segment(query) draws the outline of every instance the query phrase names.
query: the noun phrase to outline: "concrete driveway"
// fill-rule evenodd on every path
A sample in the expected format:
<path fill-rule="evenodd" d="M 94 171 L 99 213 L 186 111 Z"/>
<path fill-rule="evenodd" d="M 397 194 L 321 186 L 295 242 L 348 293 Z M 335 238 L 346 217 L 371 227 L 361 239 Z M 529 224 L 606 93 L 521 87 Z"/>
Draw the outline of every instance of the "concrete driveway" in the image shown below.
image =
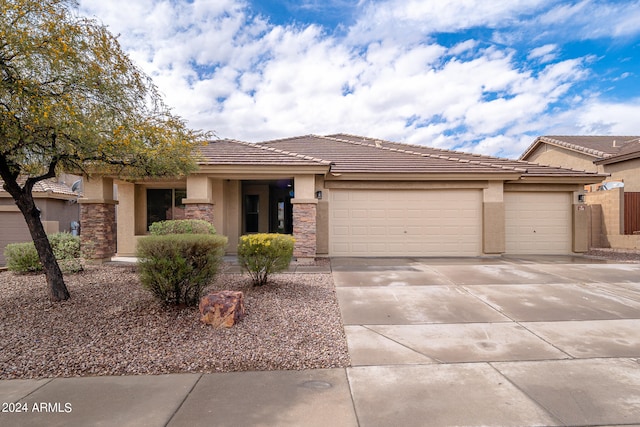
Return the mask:
<path fill-rule="evenodd" d="M 359 426 L 545 425 L 640 425 L 640 264 L 610 264 L 578 257 L 530 257 L 490 259 L 332 259 L 332 267 L 353 365 L 347 373 Z"/>

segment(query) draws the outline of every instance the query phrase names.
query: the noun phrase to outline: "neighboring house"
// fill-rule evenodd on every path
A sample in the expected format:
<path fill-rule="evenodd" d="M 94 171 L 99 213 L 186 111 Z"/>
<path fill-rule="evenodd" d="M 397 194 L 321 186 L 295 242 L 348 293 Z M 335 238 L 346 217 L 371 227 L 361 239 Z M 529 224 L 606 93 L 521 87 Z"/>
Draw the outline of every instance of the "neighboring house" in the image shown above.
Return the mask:
<path fill-rule="evenodd" d="M 601 189 L 610 188 L 612 190 L 591 192 L 586 195 L 586 201 L 591 207 L 592 214 L 591 227 L 591 247 L 609 247 L 623 249 L 640 249 L 640 207 L 640 136 L 542 136 L 537 138 L 519 159 L 548 165 L 564 167 L 607 174 L 608 183 Z M 590 190 L 597 190 L 601 186 L 592 186 Z M 619 183 L 624 183 L 624 188 L 618 188 Z"/>
<path fill-rule="evenodd" d="M 548 165 L 609 174 L 608 181 L 619 181 L 624 182 L 626 192 L 640 192 L 640 136 L 541 136 L 536 139 L 520 158 L 522 160 Z"/>
<path fill-rule="evenodd" d="M 77 202 L 78 194 L 72 190 L 70 186 L 62 182 L 57 182 L 53 180 L 45 180 L 35 184 L 33 194 L 36 205 L 41 212 L 41 219 L 47 233 L 53 233 L 65 231 L 71 232 L 71 222 L 79 223 L 79 208 Z M 31 237 L 24 217 L 9 194 L 2 189 L 4 181 L 0 180 L 0 266 L 5 266 L 4 250 L 7 244 L 11 243 L 31 241 Z"/>
<path fill-rule="evenodd" d="M 94 243 L 97 258 L 134 255 L 137 239 L 145 235 L 152 221 L 175 218 L 203 218 L 213 223 L 219 233 L 229 237 L 228 253 L 235 253 L 240 235 L 258 232 L 292 233 L 296 239 L 295 254 L 298 259 L 318 256 L 472 256 L 505 254 L 568 254 L 587 251 L 585 206 L 578 201 L 585 184 L 600 182 L 604 175 L 518 161 L 398 143 L 350 135 L 339 134 L 328 136 L 311 135 L 258 143 L 247 143 L 230 140 L 213 141 L 201 149 L 198 160 L 199 170 L 182 179 L 124 181 L 111 177 L 95 177 L 85 182 L 84 197 L 80 199 L 83 241 Z M 117 185 L 118 201 L 114 200 L 113 183 Z"/>

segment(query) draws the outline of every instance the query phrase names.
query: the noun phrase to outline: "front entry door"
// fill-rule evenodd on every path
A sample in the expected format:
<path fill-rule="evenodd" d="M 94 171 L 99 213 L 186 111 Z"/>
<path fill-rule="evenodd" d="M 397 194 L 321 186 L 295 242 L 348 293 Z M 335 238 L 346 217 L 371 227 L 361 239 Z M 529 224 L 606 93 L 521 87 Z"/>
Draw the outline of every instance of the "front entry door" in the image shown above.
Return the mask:
<path fill-rule="evenodd" d="M 270 189 L 270 227 L 269 231 L 272 233 L 293 234 L 292 208 L 290 189 L 271 186 Z"/>
<path fill-rule="evenodd" d="M 293 210 L 291 202 L 293 195 L 291 180 L 283 180 L 279 181 L 243 181 L 242 232 L 246 234 L 255 233 L 276 233 L 293 234 Z"/>

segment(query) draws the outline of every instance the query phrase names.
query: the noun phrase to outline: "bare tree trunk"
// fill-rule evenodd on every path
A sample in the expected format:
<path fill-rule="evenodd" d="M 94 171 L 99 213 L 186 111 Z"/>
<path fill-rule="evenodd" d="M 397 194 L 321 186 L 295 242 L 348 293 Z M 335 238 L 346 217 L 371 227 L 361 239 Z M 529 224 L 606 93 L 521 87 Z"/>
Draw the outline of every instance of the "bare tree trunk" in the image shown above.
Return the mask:
<path fill-rule="evenodd" d="M 35 205 L 32 194 L 23 194 L 17 203 L 24 216 L 46 276 L 51 301 L 60 301 L 69 299 L 70 295 L 64 281 L 63 275 L 55 257 L 40 217 L 40 211 Z"/>
<path fill-rule="evenodd" d="M 51 301 L 61 301 L 69 299 L 70 295 L 65 283 L 62 272 L 55 258 L 54 253 L 43 226 L 40 216 L 40 211 L 36 206 L 33 198 L 32 191 L 33 184 L 26 183 L 23 189 L 17 182 L 17 174 L 11 172 L 10 168 L 5 158 L 0 155 L 0 175 L 5 182 L 4 187 L 11 195 L 22 213 L 25 219 L 37 252 L 46 276 Z"/>

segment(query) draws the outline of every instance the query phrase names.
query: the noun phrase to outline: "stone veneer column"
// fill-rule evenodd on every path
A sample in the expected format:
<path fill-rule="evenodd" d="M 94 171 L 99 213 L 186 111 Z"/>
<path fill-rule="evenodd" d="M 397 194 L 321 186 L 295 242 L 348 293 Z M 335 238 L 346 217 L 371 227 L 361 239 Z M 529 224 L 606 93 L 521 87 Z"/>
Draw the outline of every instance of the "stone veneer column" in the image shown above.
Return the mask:
<path fill-rule="evenodd" d="M 86 257 L 89 259 L 98 261 L 107 260 L 116 254 L 116 224 L 115 203 L 80 203 L 81 245 Z"/>
<path fill-rule="evenodd" d="M 296 202 L 294 198 L 293 202 L 293 235 L 296 240 L 294 248 L 294 256 L 297 258 L 315 258 L 316 254 L 316 216 L 317 200 Z"/>
<path fill-rule="evenodd" d="M 185 204 L 185 214 L 187 219 L 195 219 L 208 221 L 209 223 L 213 224 L 214 220 L 214 205 L 209 203 L 192 203 L 190 204 Z"/>

